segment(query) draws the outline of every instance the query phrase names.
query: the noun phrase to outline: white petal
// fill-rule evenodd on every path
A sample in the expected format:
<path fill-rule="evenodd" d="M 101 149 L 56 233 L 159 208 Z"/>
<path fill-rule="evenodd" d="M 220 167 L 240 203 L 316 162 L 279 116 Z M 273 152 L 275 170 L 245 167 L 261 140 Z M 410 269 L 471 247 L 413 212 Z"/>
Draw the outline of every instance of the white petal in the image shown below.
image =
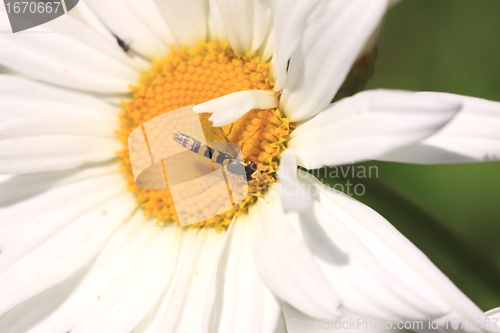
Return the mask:
<path fill-rule="evenodd" d="M 227 233 L 227 240 L 222 251 L 211 288 L 213 288 L 209 295 L 213 297 L 213 304 L 211 297 L 207 299 L 207 304 L 205 310 L 210 317 L 203 332 L 225 332 L 252 333 L 256 332 L 269 333 L 274 333 L 281 311 L 281 305 L 258 276 L 252 252 L 250 224 L 255 222 L 246 215 L 241 215 L 238 219 L 234 220 Z"/>
<path fill-rule="evenodd" d="M 387 8 L 388 0 L 352 0 L 350 1 L 331 1 L 326 3 L 309 18 L 311 22 L 305 30 L 302 41 L 291 57 L 286 82 L 280 102 L 280 109 L 294 121 L 305 120 L 317 114 L 328 106 L 343 82 L 360 52 L 376 28 L 380 23 Z"/>
<path fill-rule="evenodd" d="M 253 33 L 252 44 L 250 50 L 252 53 L 260 55 L 264 61 L 270 58 L 273 52 L 267 53 L 259 51 L 261 50 L 265 50 L 269 43 L 269 38 L 274 45 L 275 36 L 274 38 L 274 24 L 272 14 L 272 0 L 254 0 Z"/>
<path fill-rule="evenodd" d="M 12 137 L 57 134 L 68 134 L 103 137 L 115 137 L 114 131 L 119 127 L 119 108 L 87 95 L 56 88 L 40 83 L 31 81 L 21 77 L 9 75 L 0 75 L 0 98 L 3 102 L 0 106 L 0 139 Z"/>
<path fill-rule="evenodd" d="M 275 333 L 287 333 L 286 320 L 284 316 L 283 312 L 281 312 L 278 323 L 276 328 Z M 286 304 L 283 305 L 286 306 Z"/>
<path fill-rule="evenodd" d="M 126 181 L 119 173 L 119 165 L 112 165 L 103 167 L 89 168 L 82 170 L 72 170 L 63 172 L 34 174 L 17 176 L 13 177 L 0 185 L 0 250 L 11 247 L 29 247 L 30 244 L 18 243 L 18 239 L 29 233 L 41 223 L 41 219 L 58 211 L 63 207 L 72 203 L 83 195 L 88 194 L 88 190 L 94 190 L 104 183 L 111 189 L 121 188 L 122 192 L 126 192 Z M 85 198 L 79 199 L 84 202 Z M 6 255 L 5 251 L 2 255 Z"/>
<path fill-rule="evenodd" d="M 218 9 L 217 0 L 208 0 L 210 13 L 208 25 L 209 25 L 209 35 L 210 39 L 217 39 L 220 41 L 227 41 L 228 39 L 225 27 L 222 19 L 221 14 Z"/>
<path fill-rule="evenodd" d="M 13 307 L 46 289 L 66 279 L 90 261 L 107 241 L 109 237 L 124 220 L 135 206 L 134 199 L 130 193 L 126 193 L 101 205 L 78 219 L 46 241 L 8 270 L 0 275 L 0 313 L 4 313 Z M 102 215 L 102 211 L 107 211 L 106 215 Z"/>
<path fill-rule="evenodd" d="M 226 36 L 232 49 L 240 54 L 244 54 L 249 51 L 255 54 L 265 41 L 268 36 L 268 32 L 272 24 L 271 10 L 271 0 L 255 0 L 251 1 L 243 0 L 216 0 L 210 2 L 210 8 L 214 15 L 212 19 L 215 25 L 215 30 L 218 36 L 223 41 Z M 218 18 L 222 22 L 217 22 Z"/>
<path fill-rule="evenodd" d="M 315 262 L 308 248 L 293 230 L 287 221 L 284 213 L 271 202 L 267 202 L 267 195 L 265 199 L 260 199 L 253 208 L 251 217 L 254 253 L 256 266 L 260 276 L 268 288 L 282 300 L 292 305 L 301 311 L 317 318 L 335 317 L 341 314 L 338 310 L 339 302 L 333 290 Z"/>
<path fill-rule="evenodd" d="M 61 206 L 71 203 L 77 194 L 78 189 L 82 189 L 82 183 L 96 184 L 106 178 L 112 177 L 118 183 L 111 186 L 122 186 L 124 192 L 126 188 L 126 181 L 118 174 L 119 166 L 90 168 L 85 170 L 73 170 L 65 172 L 32 174 L 13 177 L 0 185 L 0 250 L 9 246 L 25 233 L 29 231 L 41 218 L 59 210 Z"/>
<path fill-rule="evenodd" d="M 295 150 L 298 164 L 310 169 L 331 165 L 336 165 L 377 158 L 390 151 L 419 141 L 433 134 L 449 122 L 461 107 L 460 103 L 438 100 L 422 95 L 410 92 L 382 90 L 362 92 L 333 104 L 328 108 L 310 120 L 298 126 L 296 130 L 292 132 L 288 147 Z"/>
<path fill-rule="evenodd" d="M 73 92 L 29 80 L 21 77 L 10 75 L 0 75 L 0 97 L 4 102 L 0 107 L 0 127 L 2 131 L 0 135 L 0 157 L 3 161 L 0 167 L 0 173 L 10 173 L 14 174 L 68 169 L 87 163 L 105 161 L 116 157 L 115 152 L 122 148 L 113 131 L 118 127 L 118 108 L 89 95 Z"/>
<path fill-rule="evenodd" d="M 386 322 L 371 318 L 361 317 L 343 308 L 341 308 L 343 315 L 338 318 L 324 318 L 318 319 L 310 317 L 285 304 L 283 311 L 285 315 L 287 326 L 290 332 L 296 331 L 312 333 L 322 333 L 335 332 L 340 333 L 358 331 L 356 332 L 371 333 L 407 333 L 410 331 L 403 329 L 397 329 L 397 322 Z M 389 327 L 390 323 L 392 325 L 390 329 L 384 327 Z M 400 323 L 404 324 L 407 322 L 402 322 Z"/>
<path fill-rule="evenodd" d="M 138 262 L 144 261 L 149 253 L 152 244 L 160 235 L 159 229 L 150 227 L 155 226 L 154 222 L 148 222 L 140 210 L 117 230 L 100 252 L 91 268 L 75 290 L 70 293 L 65 301 L 52 313 L 35 326 L 29 333 L 48 332 L 66 333 L 75 327 L 76 323 L 101 304 L 105 300 L 111 297 L 112 293 L 116 291 L 116 286 L 128 280 L 128 274 L 139 266 Z"/>
<path fill-rule="evenodd" d="M 102 22 L 101 20 L 90 7 L 87 3 L 87 0 L 80 0 L 77 7 L 75 9 L 80 15 L 85 22 L 98 32 L 111 43 L 117 43 L 116 39 L 109 30 Z"/>
<path fill-rule="evenodd" d="M 52 287 L 47 289 L 15 307 L 0 317 L 0 331 L 3 333 L 26 333 L 39 322 L 51 314 L 66 298 L 78 285 L 81 281 L 83 276 L 88 272 L 88 265 L 80 270 L 64 281 Z M 39 331 L 31 333 L 41 333 Z M 55 333 L 55 331 L 50 331 L 50 333 Z M 62 333 L 67 333 L 67 331 L 63 331 Z"/>
<path fill-rule="evenodd" d="M 199 233 L 185 260 L 181 264 L 181 269 L 174 288 L 175 292 L 171 294 L 166 310 L 160 313 L 161 323 L 161 328 L 158 326 L 155 332 L 202 332 L 202 322 L 205 302 L 211 277 L 216 265 L 221 246 L 224 244 L 223 239 L 225 235 L 224 231 L 217 232 L 212 228 L 202 228 Z"/>
<path fill-rule="evenodd" d="M 311 175 L 303 171 L 299 171 L 300 179 L 309 185 L 317 201 L 313 209 L 306 213 L 287 215 L 311 250 L 317 262 L 335 290 L 341 301 L 343 306 L 359 315 L 387 320 L 417 319 L 424 320 L 430 317 L 439 317 L 446 314 L 460 317 L 477 318 L 483 317 L 482 312 L 413 245 L 380 215 L 368 207 L 351 198 L 324 185 Z"/>
<path fill-rule="evenodd" d="M 116 106 L 106 102 L 101 98 L 96 98 L 90 94 L 77 92 L 70 90 L 59 88 L 46 84 L 27 79 L 23 77 L 15 75 L 0 74 L 0 93 L 6 96 L 21 97 L 28 99 L 42 100 L 82 106 L 88 109 L 94 109 L 103 112 L 107 112 L 113 115 L 117 115 L 120 109 Z"/>
<path fill-rule="evenodd" d="M 244 54 L 250 50 L 252 43 L 254 23 L 254 1 L 226 0 L 216 0 L 211 4 L 217 6 L 217 10 L 223 23 L 225 32 L 227 36 L 230 45 L 233 50 L 241 54 Z"/>
<path fill-rule="evenodd" d="M 61 202 L 65 199 L 70 200 L 71 198 L 52 196 L 52 190 L 62 186 L 89 180 L 95 177 L 106 175 L 119 173 L 120 167 L 118 163 L 108 165 L 98 166 L 91 168 L 84 168 L 68 170 L 60 172 L 43 173 L 22 175 L 12 177 L 0 185 L 0 226 L 2 226 L 4 220 L 17 219 L 25 215 L 35 219 L 39 214 L 41 209 L 45 209 L 47 201 Z M 31 209 L 27 210 L 22 206 L 26 204 L 34 204 Z M 54 210 L 57 206 L 49 208 Z"/>
<path fill-rule="evenodd" d="M 159 55 L 166 55 L 170 52 L 169 46 L 173 45 L 180 46 L 181 42 L 177 41 L 171 29 L 160 12 L 156 2 L 153 0 L 148 0 L 139 2 L 132 0 L 125 0 L 127 4 L 135 13 L 139 18 L 163 43 L 161 46 L 167 44 L 167 49 L 159 49 Z M 138 34 L 135 30 L 133 33 Z M 136 35 L 140 38 L 143 36 Z"/>
<path fill-rule="evenodd" d="M 176 225 L 170 225 L 163 229 L 153 231 L 159 234 L 157 238 L 149 244 L 148 249 L 134 263 L 133 269 L 126 272 L 120 283 L 113 285 L 109 295 L 85 317 L 81 319 L 72 332 L 77 333 L 90 332 L 129 332 L 133 329 L 155 304 L 172 278 L 176 267 L 183 231 Z"/>
<path fill-rule="evenodd" d="M 9 175 L 4 174 L 0 175 L 0 184 L 12 178 L 13 177 L 15 176 L 13 175 Z"/>
<path fill-rule="evenodd" d="M 0 173 L 18 174 L 62 170 L 73 168 L 90 163 L 96 163 L 110 160 L 117 156 L 115 152 L 121 149 L 122 145 L 117 139 L 67 135 L 42 135 L 38 136 L 17 137 L 0 140 Z"/>
<path fill-rule="evenodd" d="M 29 233 L 41 223 L 41 219 L 54 213 L 78 199 L 81 193 L 85 194 L 89 190 L 95 190 L 98 185 L 104 183 L 111 189 L 121 188 L 122 192 L 126 192 L 126 183 L 123 177 L 118 174 L 118 166 L 102 167 L 85 170 L 74 170 L 70 172 L 51 174 L 44 173 L 12 177 L 10 180 L 0 185 L 0 250 L 11 247 L 18 248 L 30 247 L 30 244 L 17 243 L 18 239 Z M 79 200 L 86 201 L 83 198 Z M 7 255 L 4 251 L 3 255 Z"/>
<path fill-rule="evenodd" d="M 126 93 L 130 91 L 128 85 L 134 83 L 138 80 L 138 72 L 133 68 L 133 64 L 123 51 L 111 43 L 90 27 L 69 15 L 64 15 L 57 19 L 31 29 L 27 33 L 5 34 L 0 34 L 0 41 L 2 48 L 0 55 L 0 63 L 37 79 L 55 84 L 72 88 L 103 93 Z M 0 11 L 0 27 L 8 29 L 8 19 L 5 12 Z"/>
<path fill-rule="evenodd" d="M 269 31 L 268 34 L 265 44 L 262 45 L 261 58 L 264 61 L 269 61 L 272 59 L 273 53 L 275 49 L 275 28 L 276 27 L 272 26 Z M 278 91 L 275 86 L 275 91 Z M 273 67 L 271 70 L 274 71 Z M 270 74 L 273 75 L 273 73 Z"/>
<path fill-rule="evenodd" d="M 108 0 L 87 0 L 87 2 L 108 28 L 112 32 L 137 52 L 151 59 L 158 59 L 164 57 L 169 51 L 168 45 L 163 42 L 162 37 L 168 44 L 173 42 L 172 35 L 160 14 L 155 4 L 152 0 L 147 0 L 141 1 L 141 6 L 136 2 L 125 0 L 114 1 Z M 158 35 L 154 34 L 158 31 Z"/>
<path fill-rule="evenodd" d="M 295 151 L 292 149 L 287 149 L 281 156 L 278 172 L 278 178 L 280 181 L 280 194 L 282 207 L 285 212 L 296 211 L 300 211 L 309 208 L 313 203 L 309 189 L 299 183 L 296 176 L 297 170 L 297 166 L 295 156 Z"/>
<path fill-rule="evenodd" d="M 181 283 L 178 278 L 181 274 L 186 275 L 184 271 L 193 268 L 184 264 L 188 259 L 192 249 L 195 245 L 197 241 L 203 238 L 203 234 L 208 231 L 206 227 L 201 229 L 197 228 L 183 228 L 184 233 L 183 234 L 173 279 L 171 279 L 157 303 L 134 329 L 131 333 L 158 333 L 167 309 L 170 299 L 177 294 L 176 284 L 177 282 Z M 195 272 L 190 272 L 190 274 L 195 274 Z M 193 309 L 188 309 L 186 310 L 190 311 Z M 203 278 L 206 278 L 205 273 Z"/>
<path fill-rule="evenodd" d="M 439 325 L 439 332 L 454 332 L 475 333 L 477 332 L 500 333 L 500 308 L 494 308 L 484 313 L 484 315 L 479 318 L 460 318 L 460 314 L 455 314 L 444 318 L 440 318 L 437 322 Z M 438 331 L 437 329 L 427 331 Z"/>
<path fill-rule="evenodd" d="M 485 312 L 485 314 L 490 320 L 490 321 L 492 328 L 494 327 L 495 329 L 500 331 L 500 307 L 498 307 Z"/>
<path fill-rule="evenodd" d="M 234 93 L 193 106 L 193 111 L 200 113 L 215 113 L 209 118 L 213 122 L 213 126 L 220 127 L 234 122 L 252 109 L 262 109 L 277 108 L 277 102 L 276 93 L 268 91 L 256 90 L 248 90 Z"/>
<path fill-rule="evenodd" d="M 321 0 L 314 0 L 305 1 L 295 0 L 277 0 L 273 2 L 273 13 L 275 25 L 275 47 L 273 59 L 272 58 L 275 81 L 275 91 L 281 91 L 286 81 L 288 62 L 292 54 L 298 46 L 303 34 L 308 18 Z"/>
<path fill-rule="evenodd" d="M 167 23 L 175 38 L 178 46 L 185 45 L 188 47 L 193 47 L 199 44 L 200 40 L 204 40 L 207 38 L 208 30 L 208 0 L 185 0 L 181 1 L 175 0 L 154 0 L 160 12 Z"/>
<path fill-rule="evenodd" d="M 500 160 L 500 102 L 489 101 L 482 99 L 451 94 L 428 92 L 418 94 L 426 97 L 451 102 L 463 103 L 463 108 L 452 121 L 437 133 L 417 143 L 389 153 L 376 159 L 390 161 L 424 164 L 449 163 L 457 163 Z"/>
<path fill-rule="evenodd" d="M 119 194 L 126 192 L 126 187 L 123 180 L 123 176 L 116 174 L 96 178 L 64 187 L 58 191 L 60 195 L 66 196 L 71 198 L 65 205 L 61 205 L 64 198 L 59 201 L 59 207 L 48 212 L 41 212 L 35 220 L 23 221 L 17 218 L 10 221 L 13 225 L 22 222 L 24 231 L 16 237 L 11 237 L 10 241 L 2 250 L 0 257 L 0 273 L 12 266 L 37 246 L 74 220 L 88 211 Z M 46 206 L 54 202 L 45 202 Z"/>

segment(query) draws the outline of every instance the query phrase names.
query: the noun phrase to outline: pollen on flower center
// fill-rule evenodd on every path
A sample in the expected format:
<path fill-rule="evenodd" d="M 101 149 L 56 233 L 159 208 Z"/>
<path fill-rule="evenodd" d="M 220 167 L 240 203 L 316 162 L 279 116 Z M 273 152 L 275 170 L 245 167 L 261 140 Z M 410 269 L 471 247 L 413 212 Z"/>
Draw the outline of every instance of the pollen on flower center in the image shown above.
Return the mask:
<path fill-rule="evenodd" d="M 217 42 L 203 42 L 191 49 L 183 47 L 179 50 L 172 48 L 168 56 L 154 63 L 151 69 L 140 77 L 140 85 L 131 87 L 133 95 L 132 101 L 122 103 L 121 126 L 118 132 L 121 140 L 125 146 L 124 150 L 118 153 L 122 166 L 122 172 L 126 175 L 129 190 L 137 195 L 137 200 L 149 216 L 158 218 L 159 223 L 166 223 L 178 221 L 170 190 L 150 190 L 141 188 L 136 185 L 132 173 L 128 149 L 128 137 L 131 131 L 154 117 L 187 105 L 198 104 L 235 92 L 245 90 L 271 90 L 274 84 L 269 77 L 269 64 L 250 54 L 240 55 L 234 52 L 225 44 Z M 251 111 L 234 123 L 224 127 L 230 141 L 242 146 L 242 155 L 246 162 L 258 162 L 259 173 L 249 182 L 249 193 L 244 201 L 223 214 L 211 218 L 191 226 L 211 225 L 218 229 L 226 227 L 230 224 L 234 216 L 246 211 L 251 203 L 255 201 L 276 178 L 269 176 L 274 173 L 278 165 L 278 156 L 285 148 L 285 143 L 291 127 L 289 119 L 285 118 L 279 109 L 257 110 Z M 197 208 L 203 210 L 205 205 L 217 204 L 215 197 L 213 202 L 201 202 Z"/>

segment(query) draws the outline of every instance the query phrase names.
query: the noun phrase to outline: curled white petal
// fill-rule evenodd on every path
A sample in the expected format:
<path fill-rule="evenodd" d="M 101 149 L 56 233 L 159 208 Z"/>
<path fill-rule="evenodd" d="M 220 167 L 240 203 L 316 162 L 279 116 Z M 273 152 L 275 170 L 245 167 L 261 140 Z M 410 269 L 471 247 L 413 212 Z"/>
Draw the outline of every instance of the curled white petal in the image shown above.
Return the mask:
<path fill-rule="evenodd" d="M 252 229 L 255 263 L 260 276 L 268 288 L 278 297 L 304 313 L 316 318 L 335 318 L 341 314 L 338 309 L 340 305 L 338 298 L 319 268 L 306 244 L 292 228 L 279 204 L 276 206 L 269 202 L 267 197 L 259 199 L 252 212 Z"/>
<path fill-rule="evenodd" d="M 500 160 L 500 102 L 491 101 L 478 98 L 435 92 L 424 92 L 417 95 L 453 103 L 462 103 L 463 107 L 454 119 L 442 129 L 433 135 L 417 143 L 386 154 L 378 158 L 379 160 L 423 164 L 450 163 L 459 163 Z"/>
<path fill-rule="evenodd" d="M 303 186 L 298 182 L 296 174 L 297 174 L 297 166 L 295 156 L 295 151 L 291 149 L 287 149 L 281 156 L 280 165 L 278 171 L 278 178 L 280 182 L 280 193 L 283 209 L 285 212 L 296 211 L 300 211 L 310 207 L 313 204 L 307 187 Z"/>
<path fill-rule="evenodd" d="M 193 110 L 198 113 L 214 113 L 209 119 L 213 122 L 213 126 L 220 127 L 234 122 L 252 109 L 263 109 L 276 108 L 278 104 L 277 100 L 276 93 L 268 91 L 256 90 L 248 90 L 230 94 L 219 98 L 214 99 L 204 103 L 194 106 Z"/>
<path fill-rule="evenodd" d="M 411 92 L 383 90 L 375 90 L 362 92 L 333 104 L 328 108 L 310 120 L 300 125 L 292 132 L 288 147 L 296 150 L 297 164 L 310 169 L 319 168 L 323 166 L 336 165 L 377 158 L 393 150 L 419 141 L 435 133 L 450 121 L 461 108 L 461 103 L 440 100 Z"/>
<path fill-rule="evenodd" d="M 299 121 L 309 119 L 327 107 L 344 81 L 352 66 L 367 42 L 379 25 L 387 9 L 388 0 L 351 0 L 349 1 L 323 1 L 308 18 L 310 22 L 302 33 L 302 38 L 297 48 L 291 56 L 282 96 L 280 100 L 280 108 L 292 121 Z"/>

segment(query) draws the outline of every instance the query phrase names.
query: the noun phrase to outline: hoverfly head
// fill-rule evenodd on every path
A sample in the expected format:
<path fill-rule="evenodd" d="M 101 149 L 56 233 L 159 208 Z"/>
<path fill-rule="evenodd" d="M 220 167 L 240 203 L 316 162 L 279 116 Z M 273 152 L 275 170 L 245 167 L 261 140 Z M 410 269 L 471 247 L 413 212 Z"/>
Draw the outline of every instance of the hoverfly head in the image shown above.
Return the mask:
<path fill-rule="evenodd" d="M 261 172 L 257 169 L 257 165 L 260 163 L 258 162 L 249 162 L 246 166 L 246 176 L 248 181 L 252 180 L 253 178 L 259 176 L 255 174 L 258 172 L 260 173 Z"/>

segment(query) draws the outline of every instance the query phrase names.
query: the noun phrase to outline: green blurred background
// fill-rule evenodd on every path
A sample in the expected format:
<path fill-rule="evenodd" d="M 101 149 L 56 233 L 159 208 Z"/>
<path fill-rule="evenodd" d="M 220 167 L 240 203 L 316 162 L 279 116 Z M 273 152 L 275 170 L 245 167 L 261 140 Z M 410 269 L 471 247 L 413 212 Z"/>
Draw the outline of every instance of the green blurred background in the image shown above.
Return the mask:
<path fill-rule="evenodd" d="M 368 162 L 363 165 L 378 165 L 379 179 L 365 179 L 366 194 L 357 198 L 382 214 L 413 242 L 463 291 L 484 310 L 500 306 L 500 162 L 452 165 L 425 166 L 391 163 Z M 390 11 L 385 23 L 376 61 L 374 74 L 366 89 L 381 88 L 449 92 L 500 101 L 500 0 L 404 0 Z M 324 179 L 331 184 L 347 181 L 340 179 Z"/>

